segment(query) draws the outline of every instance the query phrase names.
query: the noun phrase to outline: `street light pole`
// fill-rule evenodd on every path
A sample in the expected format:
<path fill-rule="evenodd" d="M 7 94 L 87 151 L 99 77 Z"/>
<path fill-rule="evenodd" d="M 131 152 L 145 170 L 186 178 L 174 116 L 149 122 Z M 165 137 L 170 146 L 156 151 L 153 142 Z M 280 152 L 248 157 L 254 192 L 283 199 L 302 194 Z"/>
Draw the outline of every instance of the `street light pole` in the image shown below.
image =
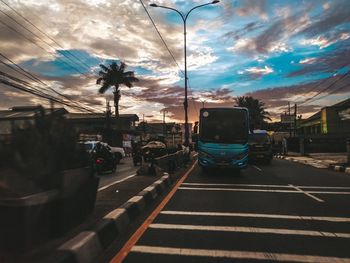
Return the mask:
<path fill-rule="evenodd" d="M 195 9 L 209 5 L 215 4 L 221 2 L 218 0 L 211 1 L 212 2 L 196 6 L 189 10 L 185 16 L 179 11 L 177 9 L 165 6 L 158 5 L 153 3 L 154 4 L 150 4 L 151 7 L 158 7 L 171 10 L 174 11 L 179 14 L 182 19 L 183 23 L 184 44 L 184 58 L 185 78 L 185 98 L 184 102 L 185 118 L 185 146 L 189 146 L 189 136 L 188 115 L 188 87 L 187 80 L 188 82 L 187 71 L 187 44 L 186 46 L 187 39 L 186 34 L 187 36 L 186 23 L 187 19 L 190 13 Z"/>

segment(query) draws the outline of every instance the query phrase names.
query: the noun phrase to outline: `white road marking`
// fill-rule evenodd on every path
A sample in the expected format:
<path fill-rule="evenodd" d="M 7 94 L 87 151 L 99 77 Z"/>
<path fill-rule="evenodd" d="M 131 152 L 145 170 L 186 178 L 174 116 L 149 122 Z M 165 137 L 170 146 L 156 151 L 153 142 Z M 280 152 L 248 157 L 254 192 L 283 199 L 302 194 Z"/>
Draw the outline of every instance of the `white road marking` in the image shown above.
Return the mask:
<path fill-rule="evenodd" d="M 327 194 L 342 195 L 350 195 L 350 192 L 334 191 L 308 191 L 308 193 L 313 194 Z"/>
<path fill-rule="evenodd" d="M 339 189 L 350 190 L 350 187 L 342 187 L 332 186 L 334 187 L 330 186 L 296 186 L 301 188 L 320 189 Z"/>
<path fill-rule="evenodd" d="M 183 256 L 187 256 L 210 257 L 219 258 L 242 259 L 258 260 L 279 261 L 297 262 L 306 263 L 350 263 L 350 258 L 328 257 L 323 256 L 307 255 L 289 254 L 277 253 L 265 252 L 243 251 L 218 250 L 196 249 L 180 248 L 170 247 L 148 246 L 140 246 L 136 245 L 131 250 L 132 252 L 152 254 L 174 255 Z"/>
<path fill-rule="evenodd" d="M 288 185 L 290 186 L 298 191 L 302 192 L 302 193 L 311 198 L 319 202 L 323 202 L 325 201 L 309 193 L 304 191 L 298 187 L 291 184 Z"/>
<path fill-rule="evenodd" d="M 291 215 L 271 214 L 267 214 L 245 213 L 240 213 L 218 212 L 200 212 L 180 211 L 162 211 L 161 214 L 176 215 L 202 216 L 235 217 L 243 217 L 262 218 L 283 219 L 306 220 L 324 221 L 335 222 L 350 222 L 350 218 L 342 217 L 330 217 L 308 216 L 299 216 Z"/>
<path fill-rule="evenodd" d="M 252 165 L 254 168 L 261 172 L 262 172 L 262 169 L 254 165 Z"/>
<path fill-rule="evenodd" d="M 206 188 L 186 187 L 180 187 L 177 189 L 182 190 L 188 190 L 207 191 L 218 191 L 247 192 L 264 192 L 283 193 L 289 193 L 304 194 L 304 193 L 299 191 L 293 190 L 285 190 L 265 189 L 254 189 L 234 188 Z M 307 193 L 314 194 L 329 194 L 346 195 L 350 195 L 350 192 L 340 192 L 322 191 L 310 191 Z"/>
<path fill-rule="evenodd" d="M 160 224 L 151 224 L 148 228 L 159 229 L 184 230 L 199 231 L 208 231 L 231 232 L 249 233 L 258 234 L 268 234 L 291 235 L 296 235 L 307 236 L 320 237 L 343 238 L 350 238 L 350 233 L 336 233 L 319 231 L 305 230 L 284 229 L 268 228 L 249 227 L 233 226 L 218 226 L 196 225 L 192 225 L 170 224 L 164 224 L 158 223 Z"/>
<path fill-rule="evenodd" d="M 129 179 L 137 175 L 135 174 L 131 174 L 133 175 L 130 175 L 120 180 L 115 181 L 105 186 L 99 188 L 98 191 L 102 191 L 113 185 L 120 183 Z"/>
<path fill-rule="evenodd" d="M 224 186 L 231 187 L 242 186 L 259 187 L 268 187 L 275 188 L 273 187 L 280 188 L 290 188 L 289 186 L 285 185 L 267 185 L 249 184 L 233 184 L 215 183 L 182 183 L 182 185 L 197 186 Z"/>
<path fill-rule="evenodd" d="M 265 188 L 263 187 L 280 188 L 290 188 L 290 186 L 286 185 L 269 185 L 249 184 L 237 184 L 211 183 L 184 183 L 181 185 L 187 185 L 192 186 L 190 185 L 197 186 L 225 186 L 229 187 L 234 186 L 232 187 L 239 186 L 245 186 L 258 187 Z M 337 189 L 350 190 L 350 187 L 346 187 L 330 186 L 308 186 L 296 185 L 296 187 L 302 188 L 327 189 Z"/>

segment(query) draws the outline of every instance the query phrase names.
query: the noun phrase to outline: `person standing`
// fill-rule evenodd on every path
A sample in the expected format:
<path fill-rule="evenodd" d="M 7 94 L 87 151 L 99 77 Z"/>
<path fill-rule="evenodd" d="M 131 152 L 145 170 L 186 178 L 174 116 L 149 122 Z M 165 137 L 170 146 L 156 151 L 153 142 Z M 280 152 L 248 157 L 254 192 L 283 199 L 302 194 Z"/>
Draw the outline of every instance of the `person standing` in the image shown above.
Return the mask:
<path fill-rule="evenodd" d="M 288 149 L 287 140 L 285 136 L 282 141 L 282 151 L 283 155 L 287 155 L 288 153 Z"/>

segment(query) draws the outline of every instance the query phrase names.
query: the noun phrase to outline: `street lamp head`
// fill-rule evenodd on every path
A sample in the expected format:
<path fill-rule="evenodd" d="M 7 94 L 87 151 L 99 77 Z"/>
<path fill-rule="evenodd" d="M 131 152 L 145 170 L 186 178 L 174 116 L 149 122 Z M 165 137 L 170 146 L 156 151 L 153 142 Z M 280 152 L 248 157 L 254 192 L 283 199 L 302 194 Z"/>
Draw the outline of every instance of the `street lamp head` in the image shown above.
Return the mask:
<path fill-rule="evenodd" d="M 158 7 L 158 5 L 154 3 L 150 4 L 151 7 Z"/>
<path fill-rule="evenodd" d="M 214 4 L 216 4 L 220 2 L 219 0 L 215 0 L 211 3 Z"/>

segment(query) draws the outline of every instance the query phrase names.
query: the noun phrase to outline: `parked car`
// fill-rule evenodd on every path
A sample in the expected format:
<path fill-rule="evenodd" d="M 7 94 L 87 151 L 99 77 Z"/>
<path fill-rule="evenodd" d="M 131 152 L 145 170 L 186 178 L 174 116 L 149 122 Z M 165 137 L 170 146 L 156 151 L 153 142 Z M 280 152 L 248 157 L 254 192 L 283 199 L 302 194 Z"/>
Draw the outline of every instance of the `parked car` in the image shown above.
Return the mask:
<path fill-rule="evenodd" d="M 249 160 L 252 161 L 262 160 L 269 164 L 270 164 L 273 157 L 271 139 L 266 130 L 254 130 L 253 133 L 250 133 L 248 142 L 249 146 Z"/>
<path fill-rule="evenodd" d="M 123 148 L 119 147 L 117 147 L 111 146 L 104 142 L 99 142 L 110 149 L 109 150 L 114 154 L 117 163 L 119 164 L 121 159 L 125 158 L 125 152 Z M 88 141 L 84 142 L 85 145 L 85 149 L 89 152 L 93 151 L 92 150 L 96 145 L 99 141 Z"/>
<path fill-rule="evenodd" d="M 144 160 L 145 162 L 149 161 L 153 158 L 155 158 L 163 156 L 167 154 L 167 149 L 165 144 L 159 141 L 151 141 L 146 144 L 146 145 L 142 147 L 142 149 Z"/>

